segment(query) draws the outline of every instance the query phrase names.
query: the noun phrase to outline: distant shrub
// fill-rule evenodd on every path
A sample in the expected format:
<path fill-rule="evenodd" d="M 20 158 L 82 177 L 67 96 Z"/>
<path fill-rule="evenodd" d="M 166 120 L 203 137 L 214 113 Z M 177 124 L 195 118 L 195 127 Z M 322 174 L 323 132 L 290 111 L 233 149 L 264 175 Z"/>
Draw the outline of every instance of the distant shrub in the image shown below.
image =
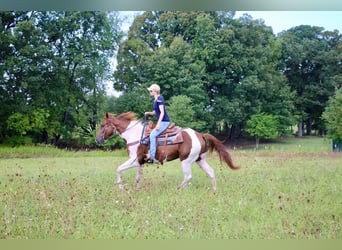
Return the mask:
<path fill-rule="evenodd" d="M 4 145 L 12 147 L 24 146 L 28 146 L 33 145 L 33 139 L 31 137 L 27 136 L 10 136 L 12 137 L 7 137 L 4 142 Z"/>

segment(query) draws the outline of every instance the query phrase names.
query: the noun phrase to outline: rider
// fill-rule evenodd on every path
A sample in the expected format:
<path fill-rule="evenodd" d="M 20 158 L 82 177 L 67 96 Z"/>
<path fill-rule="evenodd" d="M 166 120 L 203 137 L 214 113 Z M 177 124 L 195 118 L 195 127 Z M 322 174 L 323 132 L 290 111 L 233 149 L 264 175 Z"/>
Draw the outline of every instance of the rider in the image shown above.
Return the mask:
<path fill-rule="evenodd" d="M 150 112 L 146 112 L 143 114 L 148 115 L 156 115 L 157 121 L 155 128 L 151 131 L 150 136 L 150 157 L 147 162 L 152 163 L 157 163 L 159 162 L 155 159 L 156 151 L 156 140 L 157 136 L 161 134 L 162 132 L 166 130 L 170 123 L 170 119 L 166 111 L 164 98 L 160 94 L 160 89 L 159 85 L 155 84 L 152 84 L 151 86 L 146 89 L 149 91 L 150 95 L 154 97 L 153 108 L 154 110 Z"/>

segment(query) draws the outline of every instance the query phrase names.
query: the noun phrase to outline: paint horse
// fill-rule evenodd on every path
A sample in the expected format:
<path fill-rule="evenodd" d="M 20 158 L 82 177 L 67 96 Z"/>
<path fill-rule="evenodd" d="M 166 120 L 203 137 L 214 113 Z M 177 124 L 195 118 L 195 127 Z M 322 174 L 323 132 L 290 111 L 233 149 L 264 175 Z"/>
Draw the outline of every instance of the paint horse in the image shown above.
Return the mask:
<path fill-rule="evenodd" d="M 232 170 L 236 170 L 240 168 L 234 165 L 230 155 L 223 143 L 211 134 L 202 134 L 190 128 L 180 128 L 176 136 L 175 143 L 166 143 L 165 141 L 168 136 L 164 131 L 157 140 L 164 140 L 161 145 L 157 146 L 156 158 L 162 163 L 174 160 L 178 158 L 180 159 L 184 177 L 183 181 L 178 185 L 178 189 L 182 188 L 191 180 L 192 176 L 191 168 L 193 163 L 197 163 L 202 170 L 208 175 L 211 180 L 212 186 L 215 191 L 217 187 L 214 170 L 209 165 L 206 160 L 207 153 L 214 150 L 218 153 L 220 160 L 227 164 Z M 96 135 L 96 142 L 100 144 L 104 142 L 116 133 L 126 141 L 126 145 L 129 156 L 129 159 L 117 168 L 117 183 L 120 189 L 124 188 L 122 182 L 121 173 L 126 170 L 133 167 L 137 167 L 136 178 L 136 184 L 139 185 L 142 173 L 142 167 L 146 161 L 146 155 L 149 147 L 145 143 L 147 126 L 142 120 L 137 119 L 135 114 L 131 112 L 127 112 L 114 117 L 107 112 Z"/>

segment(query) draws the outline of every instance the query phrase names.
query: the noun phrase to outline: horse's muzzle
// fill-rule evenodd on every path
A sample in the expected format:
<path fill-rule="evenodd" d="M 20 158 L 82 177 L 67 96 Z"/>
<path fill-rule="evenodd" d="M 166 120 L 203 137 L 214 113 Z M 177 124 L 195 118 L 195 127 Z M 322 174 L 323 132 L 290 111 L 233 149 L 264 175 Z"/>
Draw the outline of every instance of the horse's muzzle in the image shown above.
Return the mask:
<path fill-rule="evenodd" d="M 95 139 L 95 142 L 99 144 L 103 144 L 105 141 L 103 136 L 101 137 L 99 137 Z"/>

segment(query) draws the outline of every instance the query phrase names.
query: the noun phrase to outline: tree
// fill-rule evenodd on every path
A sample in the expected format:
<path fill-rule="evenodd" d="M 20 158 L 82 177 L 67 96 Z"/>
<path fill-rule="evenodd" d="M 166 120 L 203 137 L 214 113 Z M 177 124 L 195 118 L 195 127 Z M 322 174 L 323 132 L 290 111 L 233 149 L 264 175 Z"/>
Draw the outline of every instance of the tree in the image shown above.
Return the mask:
<path fill-rule="evenodd" d="M 122 113 L 132 111 L 130 112 L 135 112 L 138 117 L 143 117 L 144 112 L 153 109 L 152 100 L 146 88 L 140 88 L 138 89 L 133 91 L 133 90 L 117 97 L 111 97 L 107 98 L 105 105 L 105 111 L 107 112 L 111 112 L 117 115 Z"/>
<path fill-rule="evenodd" d="M 329 99 L 327 107 L 326 107 L 324 113 L 323 111 L 322 118 L 324 119 L 326 127 L 328 134 L 329 137 L 336 140 L 341 140 L 342 138 L 342 88 L 340 88 L 340 89 L 336 91 L 335 95 Z"/>
<path fill-rule="evenodd" d="M 118 65 L 117 70 L 114 74 L 115 79 L 114 88 L 123 91 L 123 95 L 130 95 L 130 92 L 136 92 L 154 83 L 160 84 L 162 90 L 162 94 L 167 102 L 172 96 L 185 95 L 193 100 L 195 114 L 194 119 L 203 121 L 202 130 L 206 127 L 211 117 L 206 111 L 210 102 L 205 89 L 202 79 L 205 69 L 205 65 L 202 61 L 197 59 L 190 41 L 195 35 L 192 26 L 184 26 L 183 23 L 195 23 L 191 18 L 196 18 L 197 12 L 147 12 L 136 18 L 129 31 L 127 40 L 121 44 L 118 54 Z"/>
<path fill-rule="evenodd" d="M 177 96 L 173 96 L 170 100 L 168 105 L 167 106 L 167 111 L 170 117 L 171 121 L 178 125 L 182 127 L 192 127 L 192 123 L 194 119 L 194 115 L 195 113 L 191 106 L 192 102 L 190 98 L 184 95 L 179 95 Z"/>
<path fill-rule="evenodd" d="M 200 120 L 195 119 L 195 115 L 196 115 L 194 110 L 193 107 L 192 99 L 184 95 L 177 95 L 179 96 L 174 96 L 170 99 L 169 104 L 167 108 L 171 121 L 178 125 L 182 127 L 189 127 L 194 129 L 197 130 L 203 129 L 203 126 L 204 122 Z"/>
<path fill-rule="evenodd" d="M 2 106 L 6 110 L 0 112 L 0 122 L 1 132 L 11 135 L 11 131 L 7 130 L 6 121 L 12 114 L 19 113 L 24 115 L 33 113 L 43 109 L 49 113 L 49 130 L 53 132 L 54 144 L 61 137 L 70 138 L 75 127 L 87 129 L 89 124 L 94 130 L 99 118 L 99 111 L 104 100 L 105 93 L 103 84 L 104 80 L 112 79 L 109 60 L 114 54 L 115 48 L 121 36 L 115 13 L 95 12 L 69 12 L 61 11 L 45 12 L 31 11 L 29 12 L 1 12 L 1 22 L 2 26 L 0 46 L 8 49 L 1 50 L 0 73 L 3 77 L 0 81 L 0 94 L 4 93 L 0 99 Z M 41 140 L 42 135 L 51 136 L 44 128 L 39 131 L 35 131 L 35 140 Z M 48 142 L 48 137 L 43 139 Z"/>
<path fill-rule="evenodd" d="M 283 133 L 292 125 L 292 97 L 290 90 L 287 86 L 287 81 L 277 69 L 277 65 L 280 54 L 279 44 L 276 39 L 270 27 L 265 26 L 263 22 L 259 20 L 252 20 L 251 16 L 246 15 L 237 20 L 225 19 L 225 25 L 216 33 L 214 47 L 218 49 L 218 54 L 207 63 L 207 70 L 206 74 L 207 82 L 207 89 L 211 98 L 212 102 L 213 111 L 217 120 L 225 123 L 221 132 L 226 133 L 229 138 L 244 127 L 249 117 L 258 112 L 265 112 L 278 115 L 282 122 Z"/>
<path fill-rule="evenodd" d="M 247 16 L 237 20 L 233 20 L 234 12 L 202 12 L 158 11 L 156 12 L 145 12 L 134 20 L 127 38 L 120 47 L 118 55 L 118 69 L 115 73 L 115 88 L 122 91 L 124 95 L 139 88 L 154 83 L 160 84 L 163 95 L 167 101 L 173 96 L 182 95 L 188 96 L 191 100 L 195 114 L 194 120 L 203 122 L 198 129 L 202 131 L 214 128 L 216 122 L 224 122 L 223 131 L 217 132 L 227 132 L 226 126 L 234 132 L 234 127 L 242 129 L 249 117 L 259 110 L 280 115 L 284 130 L 291 125 L 292 94 L 286 84 L 286 80 L 276 68 L 280 54 L 279 46 L 270 27 L 265 26 L 262 22 L 253 20 Z M 280 105 L 282 109 L 276 110 Z"/>
<path fill-rule="evenodd" d="M 7 128 L 22 136 L 26 135 L 30 133 L 41 133 L 41 131 L 48 131 L 49 129 L 49 116 L 50 116 L 49 112 L 43 109 L 36 109 L 30 113 L 24 114 L 17 112 L 11 115 L 7 120 Z"/>
<path fill-rule="evenodd" d="M 3 141 L 5 137 L 9 135 L 6 120 L 15 113 L 26 113 L 30 107 L 27 102 L 28 96 L 25 90 L 30 80 L 33 80 L 34 73 L 39 55 L 45 55 L 44 50 L 37 56 L 33 57 L 29 60 L 26 60 L 24 55 L 32 52 L 34 53 L 38 53 L 38 51 L 33 44 L 37 42 L 36 36 L 39 35 L 39 31 L 34 31 L 34 24 L 29 19 L 29 12 L 0 12 L 0 81 L 0 102 L 1 106 L 0 113 L 0 141 Z M 36 74 L 36 81 L 39 77 L 39 74 Z M 30 42 L 29 46 L 24 46 Z M 25 73 L 30 70 L 29 74 Z M 18 53 L 19 49 L 22 53 Z"/>
<path fill-rule="evenodd" d="M 262 113 L 257 113 L 252 116 L 247 122 L 246 130 L 250 135 L 255 136 L 256 140 L 256 149 L 258 149 L 259 145 L 259 139 L 270 139 L 275 138 L 279 135 L 278 130 L 279 123 L 277 117 L 273 115 Z"/>
<path fill-rule="evenodd" d="M 104 88 L 101 84 L 103 80 L 108 79 L 109 75 L 106 74 L 109 68 L 109 58 L 112 54 L 118 34 L 112 29 L 109 17 L 106 13 L 98 12 L 59 12 L 53 13 L 47 12 L 41 14 L 41 24 L 46 34 L 52 50 L 54 54 L 53 66 L 54 72 L 51 83 L 54 90 L 52 101 L 59 104 L 54 106 L 54 118 L 61 123 L 62 130 L 55 135 L 54 141 L 57 142 L 60 136 L 69 137 L 70 133 L 65 133 L 62 131 L 72 131 L 76 124 L 79 126 L 82 121 L 81 113 L 80 109 L 89 108 L 90 122 L 93 130 L 98 120 L 97 111 L 99 104 L 90 101 L 88 97 L 92 95 L 98 97 L 94 100 L 103 100 Z M 63 99 L 59 98 L 63 95 Z"/>
<path fill-rule="evenodd" d="M 310 135 L 313 128 L 319 131 L 323 128 L 322 126 L 321 115 L 328 99 L 334 92 L 336 87 L 336 83 L 333 79 L 340 74 L 339 63 L 341 59 L 336 49 L 341 46 L 341 36 L 337 32 L 324 32 L 323 27 L 314 27 L 306 25 L 302 25 L 290 29 L 284 32 L 280 35 L 279 39 L 282 44 L 282 59 L 279 67 L 287 78 L 291 89 L 295 94 L 295 115 L 297 116 L 298 128 L 298 133 L 300 137 L 303 133 L 304 124 L 306 128 L 306 134 Z"/>

